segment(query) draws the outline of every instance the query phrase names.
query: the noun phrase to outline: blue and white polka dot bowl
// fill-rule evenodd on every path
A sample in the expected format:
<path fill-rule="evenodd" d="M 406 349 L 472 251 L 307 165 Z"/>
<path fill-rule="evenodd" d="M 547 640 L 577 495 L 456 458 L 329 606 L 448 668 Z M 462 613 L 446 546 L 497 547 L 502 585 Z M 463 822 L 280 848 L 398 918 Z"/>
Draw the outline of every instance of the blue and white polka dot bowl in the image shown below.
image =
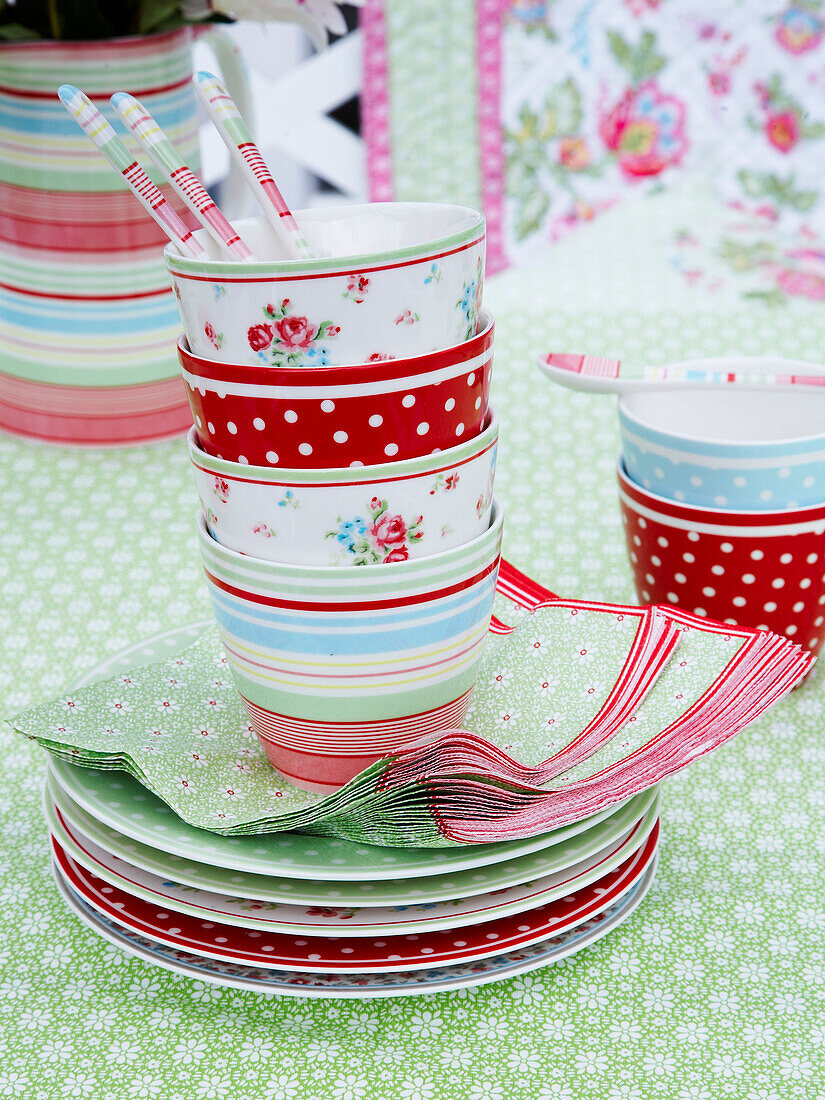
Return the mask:
<path fill-rule="evenodd" d="M 619 418 L 624 460 L 629 475 L 638 485 L 669 499 L 701 507 L 772 511 L 809 506 L 825 501 L 825 393 L 800 388 L 798 392 L 739 388 L 678 389 L 662 385 L 661 390 L 641 391 L 623 396 L 619 402 Z"/>

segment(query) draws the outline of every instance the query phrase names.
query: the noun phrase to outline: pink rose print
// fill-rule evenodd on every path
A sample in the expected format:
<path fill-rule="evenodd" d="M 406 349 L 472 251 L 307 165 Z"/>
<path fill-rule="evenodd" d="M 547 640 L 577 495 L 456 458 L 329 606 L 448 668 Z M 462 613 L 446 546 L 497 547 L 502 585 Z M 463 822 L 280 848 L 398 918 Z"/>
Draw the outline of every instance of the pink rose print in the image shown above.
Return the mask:
<path fill-rule="evenodd" d="M 812 300 L 821 301 L 825 300 L 825 278 L 819 275 L 807 272 L 782 269 L 777 272 L 776 279 L 778 286 L 788 294 L 807 298 Z"/>
<path fill-rule="evenodd" d="M 400 515 L 390 516 L 385 512 L 380 518 L 375 521 L 370 528 L 370 532 L 379 548 L 383 549 L 396 546 L 404 543 L 407 535 L 407 526 L 403 519 Z"/>
<path fill-rule="evenodd" d="M 223 335 L 216 332 L 213 325 L 209 322 L 206 322 L 204 326 L 204 334 L 209 341 L 216 350 L 220 350 L 223 340 Z"/>
<path fill-rule="evenodd" d="M 649 80 L 635 88 L 629 88 L 619 102 L 600 122 L 599 133 L 606 147 L 616 154 L 620 170 L 628 178 L 640 178 L 658 175 L 666 168 L 680 163 L 688 147 L 688 142 L 684 130 L 686 111 L 683 103 L 674 97 L 662 93 L 654 80 Z"/>
<path fill-rule="evenodd" d="M 409 309 L 405 309 L 395 320 L 395 324 L 399 325 L 403 324 L 408 325 L 412 325 L 420 320 L 420 316 Z"/>
<path fill-rule="evenodd" d="M 767 115 L 765 126 L 765 134 L 771 144 L 782 153 L 789 153 L 798 142 L 800 137 L 800 128 L 798 116 L 791 110 L 781 111 Z"/>
<path fill-rule="evenodd" d="M 215 476 L 213 487 L 213 492 L 221 502 L 225 503 L 228 501 L 229 493 L 229 485 L 227 481 L 219 476 Z"/>
<path fill-rule="evenodd" d="M 396 356 L 380 352 L 374 352 L 368 357 L 367 362 L 373 362 L 388 361 L 394 359 Z"/>
<path fill-rule="evenodd" d="M 384 559 L 386 563 L 408 560 L 409 554 L 408 550 L 406 546 L 401 546 L 391 550 Z"/>
<path fill-rule="evenodd" d="M 273 329 L 272 325 L 266 324 L 259 324 L 250 327 L 247 333 L 248 341 L 252 350 L 259 352 L 265 350 L 271 345 L 273 338 Z"/>
<path fill-rule="evenodd" d="M 347 289 L 342 297 L 351 299 L 354 303 L 359 304 L 363 303 L 369 290 L 370 285 L 370 281 L 369 277 L 362 275 L 353 275 L 348 278 Z"/>
<path fill-rule="evenodd" d="M 805 4 L 793 4 L 778 17 L 775 33 L 775 38 L 778 44 L 790 53 L 797 55 L 807 52 L 817 47 L 823 39 L 825 28 L 822 18 Z"/>
<path fill-rule="evenodd" d="M 308 348 L 319 332 L 317 326 L 310 324 L 306 317 L 285 317 L 273 326 L 278 338 L 285 348 Z"/>
<path fill-rule="evenodd" d="M 592 158 L 586 140 L 580 137 L 571 137 L 561 139 L 559 146 L 559 161 L 561 165 L 570 171 L 580 171 L 586 168 L 591 164 Z"/>

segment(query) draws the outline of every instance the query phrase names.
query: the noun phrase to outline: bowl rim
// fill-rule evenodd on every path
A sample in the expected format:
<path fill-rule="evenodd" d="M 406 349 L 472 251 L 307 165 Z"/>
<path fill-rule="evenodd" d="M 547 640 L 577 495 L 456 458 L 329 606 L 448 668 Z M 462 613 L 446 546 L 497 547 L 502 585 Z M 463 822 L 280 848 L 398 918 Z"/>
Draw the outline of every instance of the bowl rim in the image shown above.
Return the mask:
<path fill-rule="evenodd" d="M 304 468 L 256 465 L 237 462 L 208 454 L 198 442 L 196 425 L 192 425 L 186 435 L 189 456 L 193 466 L 212 476 L 226 475 L 236 481 L 275 485 L 290 483 L 302 484 L 307 489 L 329 487 L 344 488 L 351 482 L 363 482 L 367 484 L 382 482 L 398 482 L 438 473 L 434 466 L 447 468 L 477 459 L 497 446 L 499 434 L 499 417 L 494 408 L 489 405 L 483 428 L 478 434 L 451 447 L 415 457 L 377 464 L 352 465 L 337 467 L 308 467 Z M 449 459 L 458 451 L 462 452 L 459 458 Z"/>
<path fill-rule="evenodd" d="M 767 530 L 784 525 L 825 524 L 825 501 L 818 504 L 775 511 L 746 510 L 708 507 L 686 503 L 661 496 L 640 485 L 631 478 L 626 469 L 623 455 L 619 454 L 616 465 L 617 478 L 622 494 L 631 496 L 631 503 L 635 505 L 634 494 L 650 501 L 649 511 L 657 511 L 666 519 L 674 518 L 686 521 L 695 517 L 697 523 L 735 530 L 739 519 L 743 522 L 739 526 L 752 528 L 761 527 Z"/>
<path fill-rule="evenodd" d="M 477 332 L 468 339 L 456 344 L 411 356 L 346 364 L 334 364 L 318 367 L 273 367 L 209 359 L 192 351 L 185 332 L 178 337 L 177 352 L 181 370 L 201 380 L 256 385 L 284 386 L 297 385 L 305 388 L 311 383 L 318 385 L 348 385 L 353 383 L 421 375 L 443 367 L 459 366 L 491 350 L 494 338 L 495 320 L 489 309 L 481 307 Z"/>
<path fill-rule="evenodd" d="M 233 280 L 246 283 L 248 277 L 295 275 L 311 273 L 337 275 L 351 271 L 355 274 L 393 262 L 405 267 L 406 259 L 418 264 L 436 252 L 451 251 L 486 239 L 486 220 L 483 211 L 462 204 L 416 201 L 393 201 L 380 203 L 340 204 L 335 206 L 294 210 L 295 217 L 324 213 L 357 214 L 372 211 L 377 207 L 392 208 L 437 208 L 461 212 L 471 216 L 470 224 L 463 229 L 413 245 L 369 253 L 309 259 L 295 259 L 243 261 L 182 256 L 171 242 L 164 247 L 164 257 L 170 271 L 183 274 L 209 274 L 212 279 L 217 271 L 226 272 L 221 281 Z M 238 227 L 247 222 L 258 221 L 268 224 L 264 214 L 254 218 L 237 219 L 234 224 Z"/>
<path fill-rule="evenodd" d="M 625 421 L 629 426 L 649 434 L 650 441 L 661 446 L 666 446 L 675 451 L 680 451 L 680 444 L 697 445 L 697 448 L 709 448 L 705 451 L 697 450 L 697 457 L 719 456 L 721 452 L 727 452 L 731 458 L 748 457 L 742 451 L 771 452 L 797 444 L 803 444 L 821 438 L 825 449 L 825 429 L 804 435 L 786 436 L 770 440 L 759 440 L 727 439 L 716 436 L 701 436 L 654 425 L 629 409 L 628 405 L 635 400 L 649 395 L 649 391 L 638 391 L 619 395 L 618 408 L 620 429 Z M 678 387 L 674 385 L 670 387 L 672 399 L 695 393 L 714 394 L 717 387 Z M 701 370 L 705 362 L 717 365 L 724 363 L 721 359 L 691 361 L 690 365 Z M 737 394 L 746 396 L 762 390 L 741 386 Z M 792 392 L 792 396 L 804 400 L 806 391 L 799 387 L 797 392 Z M 687 363 L 666 364 L 670 368 L 687 365 Z M 744 357 L 729 357 L 731 361 L 741 361 Z M 662 395 L 668 391 L 665 384 L 661 386 Z M 787 389 L 780 391 L 784 394 L 791 392 Z M 694 456 L 688 453 L 688 460 Z M 731 384 L 730 391 L 736 388 Z"/>
<path fill-rule="evenodd" d="M 489 540 L 491 553 L 495 550 L 494 561 L 501 557 L 501 546 L 495 549 L 501 538 L 505 510 L 498 497 L 492 499 L 490 525 L 473 540 L 432 555 L 398 562 L 378 563 L 361 567 L 349 564 L 334 566 L 285 563 L 254 557 L 221 545 L 210 533 L 202 509 L 198 510 L 196 522 L 198 540 L 233 564 L 251 566 L 257 569 L 266 581 L 285 576 L 293 579 L 310 578 L 338 580 L 359 578 L 365 583 L 372 577 L 389 578 L 395 575 L 401 582 L 407 573 L 416 575 L 446 564 L 459 563 L 465 556 L 472 560 Z"/>

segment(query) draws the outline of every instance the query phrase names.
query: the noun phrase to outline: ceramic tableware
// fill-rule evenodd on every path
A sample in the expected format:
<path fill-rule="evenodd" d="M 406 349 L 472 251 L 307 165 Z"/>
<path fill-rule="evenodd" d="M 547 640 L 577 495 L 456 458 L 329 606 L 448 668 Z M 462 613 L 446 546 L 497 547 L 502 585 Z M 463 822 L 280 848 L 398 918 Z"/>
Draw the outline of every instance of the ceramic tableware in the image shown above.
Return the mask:
<path fill-rule="evenodd" d="M 532 945 L 486 959 L 432 969 L 357 975 L 335 973 L 313 974 L 259 968 L 218 961 L 158 943 L 129 930 L 115 920 L 105 918 L 70 889 L 55 869 L 57 887 L 69 907 L 89 927 L 106 940 L 142 960 L 187 977 L 226 987 L 305 998 L 364 999 L 417 995 L 473 987 L 516 976 L 558 961 L 586 947 L 609 933 L 629 917 L 645 897 L 655 876 L 657 862 L 655 855 L 646 871 L 619 901 L 569 931 Z"/>
<path fill-rule="evenodd" d="M 219 258 L 217 247 L 204 229 L 194 234 L 210 255 L 204 261 L 181 256 L 170 245 L 165 254 L 189 344 L 195 354 L 233 363 L 281 367 L 360 363 L 373 359 L 407 357 L 453 346 L 477 332 L 484 271 L 485 227 L 483 214 L 465 207 L 434 203 L 381 203 L 296 211 L 311 248 L 323 259 L 285 260 L 283 246 L 265 218 L 236 220 L 235 226 L 257 257 L 270 257 L 248 264 Z"/>
<path fill-rule="evenodd" d="M 383 755 L 445 729 L 458 728 L 468 705 L 491 615 L 500 552 L 503 510 L 494 500 L 490 528 L 473 541 L 424 559 L 391 562 L 375 569 L 282 564 L 249 557 L 219 545 L 209 533 L 203 515 L 198 522 L 199 543 L 212 604 L 235 683 L 270 762 L 296 786 L 323 792 L 334 790 Z"/>
<path fill-rule="evenodd" d="M 379 937 L 348 937 L 343 929 L 337 938 L 269 932 L 262 934 L 241 926 L 193 917 L 143 900 L 124 890 L 110 885 L 72 859 L 53 837 L 51 843 L 57 869 L 69 886 L 97 911 L 148 938 L 208 957 L 251 965 L 311 972 L 359 973 L 429 968 L 493 956 L 552 937 L 595 915 L 623 895 L 644 873 L 655 855 L 659 830 L 657 821 L 646 841 L 620 865 L 590 886 L 530 910 L 460 929 L 457 937 L 453 929 Z"/>
<path fill-rule="evenodd" d="M 491 409 L 486 428 L 475 438 L 431 455 L 381 465 L 308 470 L 252 466 L 211 457 L 198 446 L 194 427 L 188 438 L 195 483 L 209 532 L 221 545 L 258 558 L 287 563 L 324 566 L 366 566 L 426 558 L 477 539 L 490 525 L 498 435 L 498 418 Z"/>
<path fill-rule="evenodd" d="M 647 814 L 623 834 L 584 858 L 560 867 L 564 854 L 557 845 L 547 851 L 548 873 L 511 888 L 438 903 L 414 903 L 398 906 L 343 907 L 274 903 L 254 895 L 239 896 L 201 889 L 195 890 L 168 877 L 152 874 L 112 855 L 74 828 L 47 798 L 45 811 L 53 836 L 72 859 L 103 880 L 150 903 L 207 920 L 277 933 L 305 933 L 310 935 L 358 937 L 417 933 L 437 929 L 464 927 L 535 908 L 589 885 L 613 870 L 643 844 L 658 819 L 659 806 L 654 802 Z M 569 856 L 575 860 L 575 846 Z"/>
<path fill-rule="evenodd" d="M 704 508 L 727 508 L 747 511 L 795 509 L 825 502 L 825 392 L 799 389 L 793 392 L 772 392 L 769 388 L 753 390 L 721 387 L 714 390 L 671 390 L 666 387 L 627 395 L 619 400 L 619 422 L 627 474 L 639 485 L 660 496 Z"/>
<path fill-rule="evenodd" d="M 487 414 L 493 357 L 493 319 L 487 310 L 480 311 L 478 333 L 456 345 L 418 356 L 335 367 L 269 367 L 219 361 L 192 354 L 185 336 L 179 341 L 178 355 L 199 443 L 207 453 L 250 464 L 308 468 L 375 464 L 418 457 L 439 448 L 446 449 L 477 434 Z"/>
<path fill-rule="evenodd" d="M 636 485 L 620 462 L 618 467 L 619 493 L 628 549 L 639 600 L 644 603 L 669 603 L 700 616 L 786 635 L 816 655 L 825 637 L 825 504 L 776 512 L 754 512 L 703 508 L 666 499 Z"/>

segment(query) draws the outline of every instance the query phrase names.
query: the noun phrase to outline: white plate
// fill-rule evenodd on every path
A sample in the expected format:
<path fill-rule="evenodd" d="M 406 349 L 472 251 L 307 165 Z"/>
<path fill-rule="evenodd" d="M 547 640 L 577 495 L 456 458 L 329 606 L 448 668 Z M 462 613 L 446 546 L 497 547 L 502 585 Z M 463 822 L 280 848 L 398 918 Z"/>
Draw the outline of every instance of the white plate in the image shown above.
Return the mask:
<path fill-rule="evenodd" d="M 189 887 L 140 869 L 106 852 L 65 820 L 47 798 L 46 813 L 51 829 L 63 849 L 77 862 L 108 883 L 161 908 L 220 923 L 273 932 L 352 937 L 380 935 L 387 936 L 469 926 L 532 909 L 576 891 L 602 877 L 628 858 L 647 838 L 659 815 L 657 799 L 644 816 L 622 835 L 578 861 L 526 883 L 490 893 L 438 903 L 359 908 L 305 906 L 282 904 Z M 546 852 L 551 867 L 557 847 Z"/>
<path fill-rule="evenodd" d="M 127 931 L 114 922 L 105 920 L 73 893 L 56 873 L 58 889 L 77 916 L 101 937 L 149 963 L 188 977 L 224 986 L 278 995 L 309 998 L 379 998 L 425 994 L 481 985 L 526 973 L 567 957 L 603 937 L 627 919 L 643 900 L 655 876 L 657 859 L 655 855 L 646 872 L 620 901 L 589 921 L 558 937 L 490 959 L 429 970 L 368 975 L 318 975 L 272 970 L 217 962 L 159 945 Z"/>

